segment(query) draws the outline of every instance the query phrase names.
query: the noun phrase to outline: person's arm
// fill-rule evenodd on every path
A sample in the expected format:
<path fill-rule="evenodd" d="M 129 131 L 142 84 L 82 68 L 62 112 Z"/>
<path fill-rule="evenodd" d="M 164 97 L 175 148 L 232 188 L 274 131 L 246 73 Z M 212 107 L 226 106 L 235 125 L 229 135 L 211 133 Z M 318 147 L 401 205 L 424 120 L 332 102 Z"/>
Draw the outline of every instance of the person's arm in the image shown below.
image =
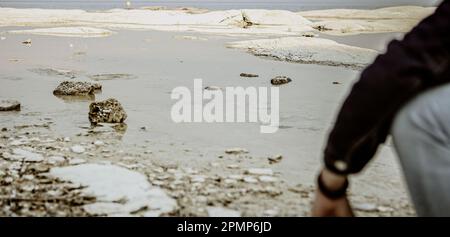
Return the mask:
<path fill-rule="evenodd" d="M 349 174 L 356 173 L 363 169 L 373 156 L 379 145 L 385 141 L 392 120 L 398 110 L 409 100 L 414 96 L 428 88 L 445 83 L 450 81 L 448 73 L 450 54 L 450 1 L 446 0 L 439 6 L 434 14 L 426 18 L 400 41 L 395 40 L 390 43 L 385 54 L 378 56 L 374 62 L 363 71 L 359 80 L 354 85 L 350 93 L 344 102 L 338 115 L 334 126 L 330 133 L 324 154 L 324 161 L 326 170 L 343 179 Z M 338 189 L 339 184 L 330 185 L 329 189 Z M 327 180 L 322 180 L 327 184 Z"/>

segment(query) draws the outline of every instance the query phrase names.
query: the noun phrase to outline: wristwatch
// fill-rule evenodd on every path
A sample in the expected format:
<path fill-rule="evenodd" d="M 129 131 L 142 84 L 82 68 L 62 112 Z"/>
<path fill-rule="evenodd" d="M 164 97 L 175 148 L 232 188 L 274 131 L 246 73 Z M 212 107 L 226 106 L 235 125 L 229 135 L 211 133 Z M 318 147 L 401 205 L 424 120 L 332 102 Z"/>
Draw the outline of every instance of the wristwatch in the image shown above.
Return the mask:
<path fill-rule="evenodd" d="M 334 200 L 339 199 L 347 195 L 346 194 L 346 193 L 349 186 L 349 183 L 347 178 L 345 178 L 345 181 L 341 188 L 335 190 L 331 190 L 327 187 L 323 181 L 322 176 L 322 171 L 317 178 L 318 188 L 321 193 L 328 198 Z"/>

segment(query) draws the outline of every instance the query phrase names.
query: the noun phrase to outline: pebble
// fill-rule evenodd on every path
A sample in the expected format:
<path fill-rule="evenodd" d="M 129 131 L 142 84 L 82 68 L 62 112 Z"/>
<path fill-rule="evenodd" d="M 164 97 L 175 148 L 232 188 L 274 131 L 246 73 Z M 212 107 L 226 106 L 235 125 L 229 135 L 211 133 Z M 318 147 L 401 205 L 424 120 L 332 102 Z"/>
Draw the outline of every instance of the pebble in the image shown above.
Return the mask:
<path fill-rule="evenodd" d="M 64 140 L 64 142 L 70 142 L 71 141 L 70 137 L 65 137 Z"/>
<path fill-rule="evenodd" d="M 0 100 L 0 111 L 20 111 L 21 103 L 15 100 Z"/>
<path fill-rule="evenodd" d="M 95 142 L 94 140 L 94 145 L 99 146 L 101 146 L 105 144 L 104 142 L 100 140 L 96 140 Z"/>
<path fill-rule="evenodd" d="M 258 179 L 262 182 L 267 183 L 272 183 L 277 181 L 277 178 L 275 178 L 271 176 L 267 176 L 263 175 L 262 177 L 261 175 Z"/>
<path fill-rule="evenodd" d="M 79 145 L 76 145 L 71 147 L 71 151 L 75 153 L 80 154 L 85 152 L 85 148 L 84 147 Z"/>
<path fill-rule="evenodd" d="M 258 183 L 258 180 L 256 178 L 249 176 L 243 178 L 244 182 L 249 183 Z"/>
<path fill-rule="evenodd" d="M 78 158 L 74 158 L 76 159 L 70 159 L 69 161 L 69 165 L 77 165 L 81 164 L 86 163 L 86 160 Z"/>
<path fill-rule="evenodd" d="M 259 175 L 273 175 L 273 171 L 271 169 L 263 168 L 251 168 L 245 171 L 246 174 Z"/>
<path fill-rule="evenodd" d="M 241 72 L 240 77 L 258 77 L 260 76 L 256 74 L 246 73 L 242 73 Z"/>
<path fill-rule="evenodd" d="M 385 206 L 380 206 L 376 209 L 380 212 L 393 212 L 394 210 L 393 208 Z"/>
<path fill-rule="evenodd" d="M 279 212 L 276 210 L 271 209 L 269 210 L 265 210 L 263 213 L 264 216 L 270 217 L 277 216 Z"/>
<path fill-rule="evenodd" d="M 286 84 L 292 81 L 293 80 L 285 76 L 278 76 L 272 79 L 271 80 L 271 84 L 274 85 L 281 85 Z"/>
<path fill-rule="evenodd" d="M 208 207 L 207 210 L 208 216 L 211 217 L 240 217 L 241 215 L 239 211 L 234 210 L 226 208 L 220 207 Z"/>
<path fill-rule="evenodd" d="M 61 156 L 52 156 L 48 158 L 47 161 L 50 164 L 58 164 L 63 163 L 65 162 L 65 158 Z"/>
<path fill-rule="evenodd" d="M 354 202 L 353 207 L 355 210 L 364 211 L 377 211 L 377 205 L 372 203 L 355 203 Z"/>
<path fill-rule="evenodd" d="M 269 162 L 269 164 L 273 164 L 278 163 L 283 159 L 283 156 L 281 155 L 275 155 L 277 156 L 270 157 L 268 158 Z"/>
<path fill-rule="evenodd" d="M 238 154 L 247 153 L 249 152 L 245 149 L 243 148 L 230 148 L 224 151 L 226 152 L 224 153 L 229 154 Z"/>

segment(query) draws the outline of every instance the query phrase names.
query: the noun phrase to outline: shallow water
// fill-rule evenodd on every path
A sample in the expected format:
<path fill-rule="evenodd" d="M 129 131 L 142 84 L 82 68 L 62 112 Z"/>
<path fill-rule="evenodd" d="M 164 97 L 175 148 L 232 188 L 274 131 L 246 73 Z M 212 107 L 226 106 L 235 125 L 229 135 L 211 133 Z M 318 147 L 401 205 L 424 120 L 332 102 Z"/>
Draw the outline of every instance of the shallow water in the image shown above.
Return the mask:
<path fill-rule="evenodd" d="M 310 184 L 321 161 L 322 147 L 335 112 L 359 72 L 343 68 L 282 62 L 259 58 L 238 50 L 225 48 L 225 43 L 248 38 L 235 38 L 224 36 L 200 35 L 208 41 L 185 40 L 178 36 L 191 34 L 149 31 L 121 31 L 109 37 L 101 38 L 73 38 L 27 35 L 6 35 L 7 39 L 0 42 L 0 96 L 21 101 L 23 110 L 19 113 L 0 113 L 0 125 L 7 126 L 22 124 L 42 123 L 48 119 L 54 122 L 52 129 L 62 136 L 72 136 L 85 132 L 89 126 L 88 113 L 89 100 L 68 101 L 53 96 L 52 91 L 62 80 L 72 80 L 62 75 L 36 73 L 34 69 L 67 69 L 76 71 L 76 80 L 90 80 L 89 75 L 107 73 L 130 74 L 131 78 L 99 81 L 103 86 L 103 92 L 96 95 L 96 101 L 113 97 L 120 101 L 128 114 L 127 129 L 122 138 L 123 149 L 145 148 L 168 159 L 198 162 L 212 161 L 222 154 L 226 148 L 241 147 L 248 149 L 252 157 L 264 159 L 271 155 L 282 154 L 285 159 L 273 169 L 294 183 L 301 181 Z M 258 123 L 189 123 L 175 124 L 170 117 L 170 108 L 176 102 L 170 99 L 171 89 L 180 86 L 193 87 L 193 78 L 202 78 L 205 86 L 270 86 L 270 78 L 284 74 L 294 80 L 280 88 L 280 130 L 273 134 L 260 134 Z M 399 183 L 399 179 L 392 179 L 398 172 L 391 153 L 388 149 L 381 161 L 373 165 L 384 171 L 382 175 L 387 182 Z M 377 34 L 370 36 L 360 36 L 360 40 L 369 47 L 378 49 L 380 40 L 386 41 L 392 38 L 393 34 Z M 242 78 L 238 75 L 243 72 L 259 74 L 259 78 Z M 340 41 L 357 41 L 358 35 L 350 38 L 340 37 Z M 375 44 L 365 41 L 366 37 L 379 37 Z M 20 43 L 28 38 L 32 39 L 32 46 L 27 46 Z M 391 196 L 396 197 L 401 190 L 394 190 Z M 342 83 L 337 86 L 334 81 Z"/>

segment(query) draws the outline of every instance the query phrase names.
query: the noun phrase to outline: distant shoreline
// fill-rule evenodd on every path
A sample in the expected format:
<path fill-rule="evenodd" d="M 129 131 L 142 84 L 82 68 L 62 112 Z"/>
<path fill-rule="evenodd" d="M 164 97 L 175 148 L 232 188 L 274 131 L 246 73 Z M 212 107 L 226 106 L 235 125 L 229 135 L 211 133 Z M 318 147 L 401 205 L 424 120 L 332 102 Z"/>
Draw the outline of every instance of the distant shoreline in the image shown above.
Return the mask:
<path fill-rule="evenodd" d="M 284 10 L 295 11 L 323 10 L 326 9 L 365 9 L 369 10 L 378 8 L 404 5 L 406 4 L 387 4 L 369 5 L 365 3 L 341 4 L 331 4 L 289 2 L 279 2 L 275 3 L 261 2 L 225 1 L 227 2 L 208 2 L 204 1 L 196 2 L 190 2 L 182 1 L 174 2 L 158 1 L 151 3 L 139 1 L 131 1 L 133 10 L 148 7 L 165 7 L 169 9 L 185 7 L 194 8 L 204 8 L 212 11 L 217 10 L 250 9 Z M 49 1 L 4 1 L 0 3 L 0 7 L 17 8 L 29 8 L 52 9 L 80 9 L 88 11 L 108 10 L 117 8 L 122 9 L 126 9 L 125 0 L 121 1 L 112 2 L 90 1 L 79 1 L 59 2 L 57 3 Z M 413 5 L 426 7 L 431 6 L 435 6 L 435 4 L 415 4 Z"/>

